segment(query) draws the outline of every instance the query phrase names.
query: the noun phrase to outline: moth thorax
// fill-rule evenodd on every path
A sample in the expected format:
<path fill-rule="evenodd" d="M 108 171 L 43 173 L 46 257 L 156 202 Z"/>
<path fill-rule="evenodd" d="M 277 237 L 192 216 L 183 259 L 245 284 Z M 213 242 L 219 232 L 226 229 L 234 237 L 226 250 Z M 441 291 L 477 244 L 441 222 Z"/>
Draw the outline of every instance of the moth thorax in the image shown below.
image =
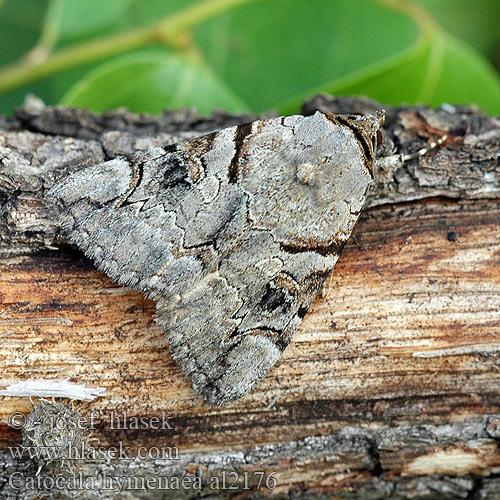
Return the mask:
<path fill-rule="evenodd" d="M 299 181 L 304 184 L 310 185 L 314 184 L 315 178 L 318 168 L 318 167 L 310 163 L 303 163 L 298 167 L 297 171 L 296 176 Z"/>

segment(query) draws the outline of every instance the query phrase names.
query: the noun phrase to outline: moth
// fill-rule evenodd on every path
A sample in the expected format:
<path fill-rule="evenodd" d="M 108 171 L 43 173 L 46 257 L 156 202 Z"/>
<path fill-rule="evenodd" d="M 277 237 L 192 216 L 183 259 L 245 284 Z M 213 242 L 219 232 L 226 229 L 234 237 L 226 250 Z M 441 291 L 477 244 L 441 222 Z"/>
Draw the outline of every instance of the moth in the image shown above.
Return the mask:
<path fill-rule="evenodd" d="M 384 111 L 366 115 L 340 115 L 318 112 L 310 116 L 283 116 L 229 128 L 197 138 L 83 168 L 60 181 L 47 192 L 44 200 L 55 221 L 75 244 L 115 281 L 141 291 L 156 301 L 156 321 L 165 329 L 173 356 L 196 390 L 208 404 L 221 405 L 240 398 L 259 382 L 279 359 L 335 263 L 352 230 L 364 203 L 366 191 L 374 176 L 374 161 L 378 132 L 384 121 Z"/>

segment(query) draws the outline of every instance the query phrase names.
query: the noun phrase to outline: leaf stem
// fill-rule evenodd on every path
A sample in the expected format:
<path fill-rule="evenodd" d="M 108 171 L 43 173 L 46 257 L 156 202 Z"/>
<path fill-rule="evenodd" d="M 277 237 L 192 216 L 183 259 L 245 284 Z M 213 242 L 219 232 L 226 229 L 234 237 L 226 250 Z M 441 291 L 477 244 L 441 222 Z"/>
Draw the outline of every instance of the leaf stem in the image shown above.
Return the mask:
<path fill-rule="evenodd" d="M 379 0 L 380 3 L 400 12 L 413 19 L 420 27 L 422 31 L 422 36 L 426 37 L 431 33 L 437 32 L 440 28 L 439 26 L 433 17 L 426 9 L 417 4 L 407 0 Z"/>
<path fill-rule="evenodd" d="M 62 15 L 63 9 L 63 0 L 51 0 L 48 6 L 45 19 L 40 37 L 38 43 L 29 51 L 25 54 L 24 59 L 26 62 L 39 63 L 47 59 L 50 53 L 56 44 L 58 39 Z"/>
<path fill-rule="evenodd" d="M 21 85 L 32 82 L 59 71 L 94 61 L 99 60 L 153 43 L 168 43 L 178 50 L 182 47 L 187 31 L 204 20 L 228 9 L 254 0 L 204 0 L 175 13 L 155 23 L 129 31 L 93 40 L 57 51 L 42 60 L 25 59 L 0 69 L 0 93 Z"/>

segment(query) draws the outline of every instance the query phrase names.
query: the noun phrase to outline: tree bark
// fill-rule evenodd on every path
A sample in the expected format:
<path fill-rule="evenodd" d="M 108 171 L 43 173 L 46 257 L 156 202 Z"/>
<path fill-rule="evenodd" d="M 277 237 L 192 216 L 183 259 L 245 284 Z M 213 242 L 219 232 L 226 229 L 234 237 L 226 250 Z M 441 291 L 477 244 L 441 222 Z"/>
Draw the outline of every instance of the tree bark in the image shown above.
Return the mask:
<path fill-rule="evenodd" d="M 120 477 L 151 480 L 149 492 L 124 484 L 120 499 L 156 498 L 239 497 L 387 499 L 500 499 L 500 120 L 474 109 L 445 106 L 435 110 L 423 107 L 388 108 L 376 176 L 365 209 L 321 297 L 317 297 L 280 362 L 248 396 L 221 408 L 205 407 L 172 359 L 162 330 L 153 322 L 154 303 L 129 289 L 115 285 L 63 237 L 51 221 L 41 200 L 45 190 L 68 171 L 138 150 L 161 145 L 258 118 L 219 113 L 203 118 L 191 110 L 167 112 L 160 116 L 137 115 L 121 110 L 98 116 L 83 110 L 47 107 L 32 97 L 13 119 L 0 118 L 0 351 L 2 359 L 0 386 L 0 491 L 5 498 L 26 499 L 41 496 L 43 488 L 29 486 L 37 468 L 26 459 L 12 459 L 12 448 L 20 443 L 20 430 L 9 424 L 9 416 L 32 411 L 27 395 L 47 394 L 81 400 L 79 412 L 92 422 L 97 447 L 127 446 L 129 459 L 81 461 L 81 475 L 96 478 L 95 488 L 48 487 L 49 495 L 84 493 L 90 498 L 114 498 L 110 490 L 97 497 L 96 486 Z M 305 102 L 303 111 L 366 112 L 382 107 L 366 99 L 318 97 Z M 384 162 L 389 156 L 412 154 L 446 134 L 445 143 L 408 162 Z M 169 448 L 176 459 L 155 460 L 156 449 Z M 173 483 L 175 477 L 186 478 L 178 490 Z M 12 476 L 28 483 L 18 490 Z M 168 424 L 158 429 L 155 418 Z M 133 425 L 141 417 L 145 426 Z M 135 456 L 142 450 L 148 458 Z"/>

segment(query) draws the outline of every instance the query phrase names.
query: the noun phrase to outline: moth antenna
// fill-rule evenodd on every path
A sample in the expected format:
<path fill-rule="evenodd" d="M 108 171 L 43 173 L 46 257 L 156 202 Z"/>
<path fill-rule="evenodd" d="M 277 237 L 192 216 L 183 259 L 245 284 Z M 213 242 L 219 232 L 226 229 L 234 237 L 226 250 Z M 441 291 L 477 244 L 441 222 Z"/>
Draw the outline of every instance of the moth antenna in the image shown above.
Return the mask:
<path fill-rule="evenodd" d="M 442 144 L 449 138 L 448 134 L 444 134 L 443 136 L 432 142 L 427 146 L 418 150 L 417 152 L 409 154 L 395 154 L 380 158 L 375 161 L 376 171 L 384 171 L 384 173 L 388 175 L 398 169 L 403 164 L 411 160 L 421 157 Z"/>
<path fill-rule="evenodd" d="M 423 156 L 430 151 L 434 149 L 444 143 L 448 138 L 448 134 L 445 134 L 439 138 L 435 141 L 431 142 L 428 146 L 420 149 L 415 153 L 405 155 L 401 155 L 401 160 L 403 163 L 410 160 Z"/>

